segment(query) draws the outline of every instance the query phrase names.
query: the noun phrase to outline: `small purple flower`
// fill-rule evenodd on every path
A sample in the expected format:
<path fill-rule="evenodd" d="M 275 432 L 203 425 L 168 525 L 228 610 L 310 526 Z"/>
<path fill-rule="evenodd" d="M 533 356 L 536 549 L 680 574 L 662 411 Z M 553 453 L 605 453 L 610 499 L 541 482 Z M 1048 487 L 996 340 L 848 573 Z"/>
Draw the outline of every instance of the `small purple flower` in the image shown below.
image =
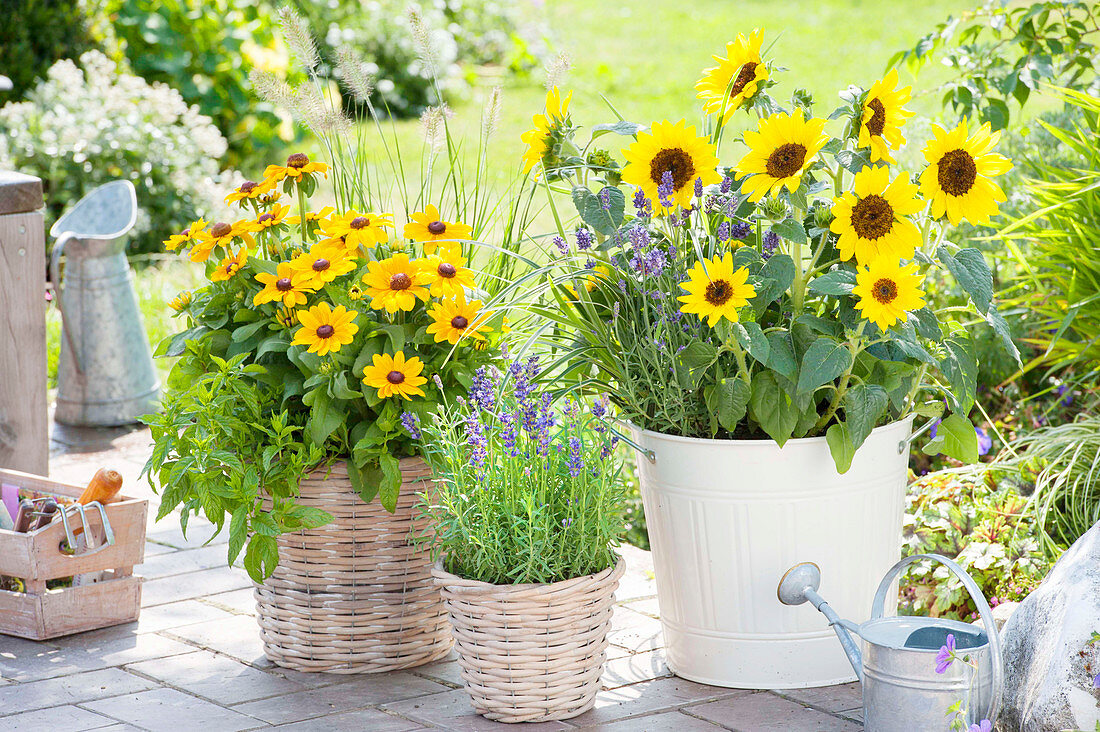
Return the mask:
<path fill-rule="evenodd" d="M 703 183 L 701 177 L 697 177 L 694 182 L 694 196 L 697 198 L 701 198 L 703 195 Z"/>
<path fill-rule="evenodd" d="M 610 187 L 604 187 L 598 195 L 598 198 L 602 209 L 606 211 L 610 210 L 611 202 Z"/>
<path fill-rule="evenodd" d="M 780 244 L 781 238 L 776 233 L 769 231 L 764 236 L 762 242 L 762 258 L 766 260 L 770 259 L 774 254 Z"/>
<path fill-rule="evenodd" d="M 484 433 L 484 429 L 478 417 L 478 413 L 474 411 L 469 414 L 466 421 L 465 429 L 467 444 L 473 448 L 470 456 L 470 460 L 472 464 L 479 468 L 484 466 L 488 456 L 486 449 L 488 444 Z"/>
<path fill-rule="evenodd" d="M 568 245 L 564 238 L 560 236 L 554 236 L 552 241 L 555 246 L 561 254 L 565 255 L 568 251 Z"/>
<path fill-rule="evenodd" d="M 1056 394 L 1060 397 L 1066 395 L 1061 401 L 1062 406 L 1069 406 L 1073 403 L 1074 397 L 1072 392 L 1069 392 L 1068 385 L 1062 384 L 1056 388 Z"/>
<path fill-rule="evenodd" d="M 611 318 L 609 322 L 613 322 L 617 320 L 620 314 L 621 306 L 620 301 L 616 300 L 613 304 L 612 309 L 612 313 Z"/>
<path fill-rule="evenodd" d="M 1096 689 L 1100 689 L 1100 674 L 1097 674 L 1093 681 L 1093 687 Z"/>
<path fill-rule="evenodd" d="M 752 225 L 746 222 L 738 222 L 731 227 L 730 235 L 732 239 L 741 241 L 748 237 L 752 232 Z"/>
<path fill-rule="evenodd" d="M 576 477 L 580 475 L 584 467 L 583 459 L 580 453 L 581 447 L 580 440 L 576 437 L 569 437 L 569 459 L 568 466 L 569 472 L 572 477 Z"/>
<path fill-rule="evenodd" d="M 592 413 L 596 418 L 601 419 L 607 416 L 609 405 L 609 398 L 607 394 L 603 394 L 597 398 L 593 404 Z"/>
<path fill-rule="evenodd" d="M 938 428 L 942 422 L 942 418 L 938 418 L 933 421 L 929 430 L 929 438 L 933 439 L 937 436 Z"/>
<path fill-rule="evenodd" d="M 720 187 L 720 192 L 723 194 L 728 194 L 732 188 L 733 180 L 732 178 L 727 176 L 723 178 Z"/>
<path fill-rule="evenodd" d="M 992 722 L 987 719 L 983 719 L 979 723 L 970 725 L 968 732 L 992 732 Z"/>
<path fill-rule="evenodd" d="M 573 521 L 572 516 L 567 518 L 563 518 L 561 522 L 563 527 L 563 528 L 567 528 L 572 525 Z"/>
<path fill-rule="evenodd" d="M 672 196 L 675 192 L 673 176 L 671 170 L 665 170 L 662 174 L 661 182 L 658 187 L 658 196 L 660 205 L 665 208 L 671 208 L 673 204 Z"/>
<path fill-rule="evenodd" d="M 605 442 L 601 450 L 601 460 L 606 461 L 611 455 L 619 441 L 619 437 L 615 434 L 609 442 Z"/>
<path fill-rule="evenodd" d="M 628 237 L 632 245 L 636 249 L 645 249 L 651 246 L 651 238 L 648 229 L 644 226 L 633 226 L 628 231 Z"/>
<path fill-rule="evenodd" d="M 487 367 L 483 366 L 478 368 L 472 381 L 468 394 L 469 399 L 477 408 L 492 412 L 495 407 L 495 379 Z"/>
<path fill-rule="evenodd" d="M 582 227 L 577 229 L 576 234 L 576 242 L 578 250 L 588 250 L 592 245 L 593 241 L 591 232 L 586 228 Z"/>
<path fill-rule="evenodd" d="M 422 435 L 420 428 L 420 421 L 418 415 L 412 412 L 404 411 L 400 418 L 403 426 L 412 439 L 417 440 L 421 439 Z"/>
<path fill-rule="evenodd" d="M 722 222 L 717 229 L 716 235 L 718 240 L 723 243 L 729 240 L 730 236 L 730 226 L 729 222 Z"/>
<path fill-rule="evenodd" d="M 947 634 L 945 645 L 940 648 L 935 659 L 936 663 L 935 670 L 937 674 L 943 674 L 949 668 L 955 657 L 956 643 L 954 634 Z"/>
<path fill-rule="evenodd" d="M 986 455 L 992 447 L 992 439 L 988 433 L 981 427 L 975 427 L 978 440 L 978 454 L 982 456 Z"/>
<path fill-rule="evenodd" d="M 523 415 L 521 411 L 517 409 L 514 413 L 507 413 L 501 416 L 501 421 L 504 427 L 501 433 L 501 439 L 504 447 L 509 457 L 517 457 L 520 453 L 517 443 L 520 422 L 522 421 Z"/>
<path fill-rule="evenodd" d="M 651 216 L 652 212 L 652 203 L 646 196 L 643 190 L 640 188 L 635 191 L 633 198 L 633 204 L 639 218 L 647 218 Z"/>

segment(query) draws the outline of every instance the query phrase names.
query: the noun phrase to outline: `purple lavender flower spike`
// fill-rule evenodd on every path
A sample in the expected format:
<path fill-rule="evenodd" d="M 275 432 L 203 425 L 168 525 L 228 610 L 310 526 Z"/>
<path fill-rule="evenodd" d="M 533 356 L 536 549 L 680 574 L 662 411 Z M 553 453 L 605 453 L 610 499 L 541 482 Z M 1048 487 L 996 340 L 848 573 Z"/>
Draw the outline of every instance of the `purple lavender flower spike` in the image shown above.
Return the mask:
<path fill-rule="evenodd" d="M 633 198 L 633 204 L 639 218 L 649 218 L 652 213 L 652 203 L 646 196 L 643 190 L 640 188 L 635 191 Z"/>
<path fill-rule="evenodd" d="M 504 426 L 501 435 L 502 443 L 509 457 L 517 457 L 520 453 L 517 443 L 519 429 L 519 425 L 523 416 L 521 411 L 517 410 L 515 412 L 502 415 L 501 420 Z"/>
<path fill-rule="evenodd" d="M 703 183 L 701 178 L 697 177 L 694 182 L 694 196 L 697 198 L 702 198 L 703 194 Z"/>
<path fill-rule="evenodd" d="M 415 413 L 404 411 L 400 418 L 403 426 L 412 439 L 416 440 L 420 440 L 422 436 L 419 417 Z"/>
<path fill-rule="evenodd" d="M 781 238 L 774 232 L 769 231 L 764 235 L 762 243 L 762 259 L 767 260 L 771 258 L 777 250 L 781 240 Z"/>
<path fill-rule="evenodd" d="M 478 417 L 478 413 L 475 411 L 470 413 L 466 420 L 465 431 L 468 445 L 474 448 L 471 452 L 470 458 L 471 464 L 478 468 L 484 467 L 488 457 L 486 449 L 488 444 L 484 433 L 484 429 Z"/>
<path fill-rule="evenodd" d="M 665 208 L 671 208 L 673 204 L 672 197 L 675 191 L 673 176 L 671 170 L 665 170 L 662 175 L 661 182 L 658 187 L 658 196 L 660 205 Z"/>
<path fill-rule="evenodd" d="M 576 234 L 576 242 L 578 250 L 587 250 L 591 248 L 593 241 L 591 232 L 586 228 L 582 227 L 577 229 Z"/>
<path fill-rule="evenodd" d="M 553 243 L 560 253 L 564 255 L 568 252 L 568 245 L 564 238 L 560 236 L 554 236 L 552 241 Z"/>
<path fill-rule="evenodd" d="M 723 179 L 720 185 L 720 192 L 723 194 L 728 194 L 732 188 L 733 180 L 731 177 L 727 176 L 723 178 Z"/>
<path fill-rule="evenodd" d="M 722 222 L 717 229 L 716 235 L 719 241 L 724 243 L 730 239 L 730 226 L 729 222 Z"/>
<path fill-rule="evenodd" d="M 599 192 L 598 197 L 601 207 L 604 211 L 610 210 L 611 202 L 610 187 L 605 187 Z"/>
<path fill-rule="evenodd" d="M 731 238 L 737 240 L 743 240 L 749 236 L 752 232 L 752 225 L 746 222 L 738 222 L 731 227 L 730 234 Z"/>
<path fill-rule="evenodd" d="M 581 447 L 580 440 L 576 437 L 569 437 L 569 446 L 570 450 L 568 466 L 569 472 L 572 477 L 576 477 L 580 475 L 584 467 L 583 459 L 580 453 Z"/>

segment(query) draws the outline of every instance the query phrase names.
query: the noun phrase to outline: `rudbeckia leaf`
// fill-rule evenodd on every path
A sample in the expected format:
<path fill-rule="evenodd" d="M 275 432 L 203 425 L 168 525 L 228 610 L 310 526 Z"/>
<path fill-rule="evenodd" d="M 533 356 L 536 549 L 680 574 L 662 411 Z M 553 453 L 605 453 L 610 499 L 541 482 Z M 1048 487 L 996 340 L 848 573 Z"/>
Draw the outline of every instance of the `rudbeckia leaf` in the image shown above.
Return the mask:
<path fill-rule="evenodd" d="M 803 244 L 807 243 L 807 235 L 804 227 L 801 222 L 791 218 L 773 225 L 770 230 L 774 233 L 783 238 L 799 244 Z"/>
<path fill-rule="evenodd" d="M 382 479 L 379 486 L 379 495 L 382 506 L 391 513 L 395 512 L 402 479 L 398 460 L 388 453 L 384 453 L 379 456 L 382 475 Z"/>
<path fill-rule="evenodd" d="M 944 418 L 936 430 L 936 436 L 923 447 L 923 452 L 930 455 L 942 454 L 968 464 L 978 462 L 978 437 L 973 424 L 967 419 L 956 413 Z"/>
<path fill-rule="evenodd" d="M 811 392 L 823 385 L 832 381 L 846 371 L 852 364 L 852 354 L 846 347 L 830 338 L 820 336 L 809 348 L 804 355 L 798 381 L 797 389 L 799 393 Z"/>
<path fill-rule="evenodd" d="M 956 279 L 963 290 L 969 294 L 979 312 L 985 315 L 990 307 L 993 295 L 993 281 L 992 274 L 980 250 L 973 248 L 963 248 L 953 255 L 942 244 L 937 250 L 937 257 L 947 268 Z"/>
<path fill-rule="evenodd" d="M 851 294 L 856 282 L 856 273 L 843 269 L 838 269 L 826 273 L 816 278 L 809 283 L 809 288 L 813 291 L 824 295 L 839 296 Z"/>
<path fill-rule="evenodd" d="M 329 395 L 327 389 L 319 388 L 311 392 L 313 396 L 309 421 L 307 430 L 314 445 L 322 446 L 331 434 L 342 424 L 346 416 L 334 406 L 332 399 Z"/>
<path fill-rule="evenodd" d="M 716 415 L 721 426 L 729 432 L 733 432 L 746 413 L 751 393 L 749 385 L 743 380 L 739 378 L 726 378 L 711 386 L 706 396 L 706 403 L 709 410 Z"/>
<path fill-rule="evenodd" d="M 845 420 L 853 448 L 857 449 L 866 439 L 874 428 L 878 420 L 886 410 L 889 400 L 886 390 L 881 386 L 874 384 L 858 384 L 848 390 L 844 397 Z"/>
<path fill-rule="evenodd" d="M 851 438 L 847 425 L 841 421 L 830 426 L 826 433 L 826 439 L 838 473 L 843 474 L 849 470 L 856 450 Z"/>
<path fill-rule="evenodd" d="M 790 395 L 780 386 L 774 373 L 769 371 L 759 371 L 752 377 L 751 394 L 749 403 L 751 417 L 764 431 L 782 447 L 790 437 L 799 419 L 800 412 Z"/>

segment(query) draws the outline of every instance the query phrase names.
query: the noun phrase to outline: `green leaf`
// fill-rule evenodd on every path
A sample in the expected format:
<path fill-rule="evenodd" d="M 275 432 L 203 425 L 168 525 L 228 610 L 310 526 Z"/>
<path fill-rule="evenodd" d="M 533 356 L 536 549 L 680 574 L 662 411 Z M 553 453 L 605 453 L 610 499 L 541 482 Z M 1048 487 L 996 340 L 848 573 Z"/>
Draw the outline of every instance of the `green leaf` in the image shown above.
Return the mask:
<path fill-rule="evenodd" d="M 791 341 L 790 334 L 782 331 L 774 331 L 767 334 L 769 345 L 769 353 L 767 366 L 793 382 L 796 378 L 798 367 Z"/>
<path fill-rule="evenodd" d="M 931 455 L 942 454 L 968 464 L 976 463 L 978 459 L 978 437 L 973 424 L 966 418 L 958 414 L 952 414 L 942 420 L 936 431 L 937 435 L 922 448 L 925 453 Z"/>
<path fill-rule="evenodd" d="M 856 283 L 856 273 L 843 269 L 837 269 L 826 273 L 816 278 L 809 283 L 809 289 L 820 294 L 835 296 L 850 295 Z"/>
<path fill-rule="evenodd" d="M 402 477 L 398 460 L 388 453 L 383 453 L 380 457 L 380 465 L 382 472 L 382 479 L 379 486 L 379 493 L 382 506 L 391 513 L 395 511 L 402 481 Z"/>
<path fill-rule="evenodd" d="M 257 334 L 261 329 L 266 328 L 268 324 L 266 320 L 261 320 L 236 328 L 232 333 L 232 341 L 238 343 L 246 340 Z"/>
<path fill-rule="evenodd" d="M 732 323 L 732 330 L 740 346 L 748 351 L 750 355 L 763 365 L 767 363 L 770 349 L 769 342 L 759 324 L 755 322 L 746 322 L 744 323 Z"/>
<path fill-rule="evenodd" d="M 950 386 L 949 396 L 952 402 L 954 411 L 964 415 L 968 414 L 973 405 L 976 393 L 978 368 L 972 340 L 959 334 L 947 338 L 944 343 L 948 354 L 940 361 L 940 369 Z"/>
<path fill-rule="evenodd" d="M 240 505 L 233 511 L 230 526 L 227 558 L 227 562 L 230 566 L 235 562 L 246 542 L 248 537 L 248 532 L 247 521 L 249 510 L 249 506 L 245 505 Z"/>
<path fill-rule="evenodd" d="M 625 196 L 620 189 L 610 186 L 604 187 L 599 195 L 594 193 L 585 186 L 575 186 L 572 191 L 572 199 L 583 221 L 596 231 L 606 236 L 612 235 L 622 223 L 625 209 Z M 606 209 L 601 202 L 601 196 L 605 197 L 608 204 Z"/>
<path fill-rule="evenodd" d="M 269 577 L 278 563 L 279 558 L 277 541 L 274 537 L 256 534 L 249 541 L 244 560 L 244 566 L 250 577 L 258 583 Z"/>
<path fill-rule="evenodd" d="M 311 442 L 318 447 L 323 446 L 331 434 L 344 422 L 345 414 L 336 407 L 333 400 L 324 387 L 320 387 L 311 392 L 313 396 L 308 427 Z"/>
<path fill-rule="evenodd" d="M 774 373 L 767 371 L 759 371 L 752 378 L 750 402 L 750 416 L 764 431 L 782 447 L 790 437 L 799 419 L 800 412 L 789 395 L 779 384 Z"/>
<path fill-rule="evenodd" d="M 356 466 L 354 460 L 349 460 L 347 464 L 349 479 L 355 491 L 366 504 L 372 501 L 377 493 L 382 477 L 381 469 L 377 465 L 369 464 L 364 467 Z"/>
<path fill-rule="evenodd" d="M 869 155 L 869 148 L 862 148 L 855 150 L 842 150 L 837 153 L 836 159 L 844 168 L 853 173 L 858 173 L 864 168 L 872 165 Z"/>
<path fill-rule="evenodd" d="M 843 402 L 846 425 L 854 450 L 863 444 L 888 406 L 889 397 L 885 388 L 876 384 L 857 384 L 849 389 L 844 396 Z"/>
<path fill-rule="evenodd" d="M 847 425 L 843 422 L 838 422 L 829 427 L 826 433 L 826 439 L 838 473 L 844 474 L 849 470 L 857 448 L 853 443 Z"/>
<path fill-rule="evenodd" d="M 762 267 L 759 274 L 762 280 L 761 284 L 751 302 L 758 313 L 763 311 L 766 306 L 780 297 L 792 284 L 795 274 L 795 266 L 792 258 L 785 254 L 778 254 L 771 257 Z"/>
<path fill-rule="evenodd" d="M 740 378 L 726 378 L 711 386 L 706 395 L 707 408 L 712 414 L 716 414 L 719 422 L 723 428 L 732 433 L 746 414 L 751 392 L 750 386 Z"/>
<path fill-rule="evenodd" d="M 694 341 L 675 357 L 678 378 L 679 382 L 693 389 L 697 387 L 708 369 L 718 358 L 717 348 L 711 344 L 700 341 Z"/>
<path fill-rule="evenodd" d="M 620 121 L 613 123 L 607 123 L 594 125 L 591 129 L 591 139 L 595 139 L 605 134 L 612 133 L 625 136 L 632 136 L 645 129 L 644 125 L 626 121 Z"/>
<path fill-rule="evenodd" d="M 945 404 L 941 401 L 928 401 L 918 405 L 914 408 L 914 412 L 918 415 L 933 418 L 939 418 L 945 412 Z"/>
<path fill-rule="evenodd" d="M 942 340 L 943 334 L 938 320 L 934 312 L 926 306 L 920 309 L 912 311 L 909 314 L 917 333 L 923 337 L 938 342 Z"/>
<path fill-rule="evenodd" d="M 808 393 L 840 376 L 852 365 L 852 354 L 845 346 L 827 337 L 819 337 L 809 348 L 803 358 L 798 380 L 797 389 L 798 393 Z"/>
<path fill-rule="evenodd" d="M 993 298 L 993 281 L 992 274 L 980 250 L 973 248 L 960 249 L 953 257 L 945 245 L 941 245 L 937 250 L 937 257 L 947 268 L 956 279 L 963 290 L 968 293 L 979 311 L 983 315 L 987 312 Z"/>
<path fill-rule="evenodd" d="M 1018 365 L 1022 365 L 1019 351 L 1013 340 L 1010 326 L 996 307 L 991 305 L 991 306 L 985 318 L 999 338 L 1001 343 L 1004 348 L 1013 358 Z"/>
<path fill-rule="evenodd" d="M 805 228 L 802 223 L 792 218 L 787 219 L 774 225 L 770 228 L 772 232 L 792 242 L 802 244 L 806 244 L 808 240 Z"/>

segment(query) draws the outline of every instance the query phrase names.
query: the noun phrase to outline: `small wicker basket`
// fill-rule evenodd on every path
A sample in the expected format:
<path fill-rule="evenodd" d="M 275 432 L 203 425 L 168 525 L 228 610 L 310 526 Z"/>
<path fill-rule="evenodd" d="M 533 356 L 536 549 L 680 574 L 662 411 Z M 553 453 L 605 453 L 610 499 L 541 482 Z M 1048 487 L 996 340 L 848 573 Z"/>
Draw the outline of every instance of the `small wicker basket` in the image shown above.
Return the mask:
<path fill-rule="evenodd" d="M 496 585 L 454 576 L 437 564 L 432 571 L 449 613 L 463 679 L 475 710 L 487 719 L 511 723 L 569 719 L 583 713 L 593 707 L 604 665 L 615 591 L 625 566 L 621 557 L 615 566 L 595 574 L 548 584 Z"/>
<path fill-rule="evenodd" d="M 267 658 L 279 666 L 302 671 L 351 674 L 392 671 L 429 663 L 447 654 L 451 645 L 443 602 L 431 576 L 432 563 L 429 550 L 410 544 L 410 535 L 424 531 L 425 520 L 416 509 L 419 493 L 430 488 L 431 470 L 418 458 L 400 460 L 403 481 L 395 514 L 384 510 L 377 499 L 365 504 L 352 487 L 343 461 L 307 477 L 300 482 L 300 504 L 324 509 L 335 517 L 327 526 L 279 536 L 280 562 L 271 576 L 255 589 L 259 624 Z"/>

